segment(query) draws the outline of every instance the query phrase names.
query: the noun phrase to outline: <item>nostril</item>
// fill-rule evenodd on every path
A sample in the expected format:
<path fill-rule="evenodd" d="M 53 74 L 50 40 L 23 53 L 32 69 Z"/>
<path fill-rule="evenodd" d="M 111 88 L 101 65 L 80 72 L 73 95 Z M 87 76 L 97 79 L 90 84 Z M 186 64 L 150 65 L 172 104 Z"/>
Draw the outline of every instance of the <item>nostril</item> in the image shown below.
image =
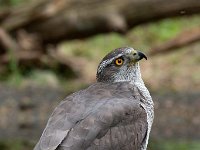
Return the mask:
<path fill-rule="evenodd" d="M 136 54 L 137 53 L 133 53 L 134 57 Z"/>

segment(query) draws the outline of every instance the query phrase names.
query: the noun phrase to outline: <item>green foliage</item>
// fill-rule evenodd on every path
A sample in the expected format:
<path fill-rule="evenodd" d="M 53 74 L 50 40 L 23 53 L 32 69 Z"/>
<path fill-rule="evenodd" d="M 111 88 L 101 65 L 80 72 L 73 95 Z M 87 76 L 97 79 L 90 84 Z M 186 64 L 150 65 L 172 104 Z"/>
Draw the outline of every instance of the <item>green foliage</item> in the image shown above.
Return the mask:
<path fill-rule="evenodd" d="M 19 68 L 17 59 L 16 59 L 11 50 L 9 50 L 10 62 L 8 66 L 8 70 L 10 70 L 10 75 L 8 75 L 8 79 L 9 83 L 13 85 L 17 85 L 21 82 L 22 78 L 22 76 L 20 72 L 20 69 Z"/>
<path fill-rule="evenodd" d="M 97 58 L 94 56 L 100 56 L 104 55 L 112 49 L 119 47 L 123 45 L 130 45 L 130 44 L 126 37 L 115 33 L 109 33 L 111 34 L 103 35 L 97 35 L 91 38 L 89 38 L 86 40 L 77 40 L 66 42 L 64 43 L 62 49 L 63 49 L 65 54 L 68 55 L 85 57 L 90 59 Z"/>
<path fill-rule="evenodd" d="M 150 141 L 149 145 L 149 149 L 152 150 L 199 150 L 200 148 L 200 141 L 191 141 L 183 140 L 179 140 L 173 139 L 175 140 L 164 140 Z"/>
<path fill-rule="evenodd" d="M 32 150 L 34 145 L 34 144 L 27 141 L 18 139 L 16 140 L 12 139 L 14 140 L 1 140 L 0 143 L 0 150 Z"/>
<path fill-rule="evenodd" d="M 169 40 L 174 37 L 178 34 L 183 30 L 186 30 L 200 25 L 200 21 L 199 16 L 191 16 L 193 17 L 175 18 L 171 18 L 163 20 L 156 22 L 151 23 L 136 27 L 136 28 L 132 30 L 129 34 L 129 39 L 133 41 L 133 42 L 136 47 L 140 47 L 142 45 L 144 49 L 147 48 L 147 49 L 151 46 L 157 45 L 165 41 Z"/>
<path fill-rule="evenodd" d="M 179 140 L 173 139 L 175 140 L 150 140 L 148 147 L 149 150 L 199 150 L 200 148 L 200 141 L 195 141 Z M 32 150 L 34 146 L 34 144 L 24 140 L 19 140 L 20 139 L 16 140 L 1 140 L 0 143 L 0 149 L 3 150 Z"/>
<path fill-rule="evenodd" d="M 150 34 L 152 35 L 154 39 L 159 39 L 160 41 L 164 41 L 170 39 L 170 38 L 175 36 L 176 35 L 181 31 L 182 27 L 182 25 L 183 21 L 179 20 L 166 19 L 163 23 L 162 21 L 154 24 L 155 25 L 150 25 L 149 30 Z"/>
<path fill-rule="evenodd" d="M 19 5 L 25 2 L 26 2 L 31 0 L 0 0 L 0 6 L 14 6 Z"/>
<path fill-rule="evenodd" d="M 24 1 L 22 0 L 10 0 L 10 4 L 12 5 L 16 5 L 21 3 L 22 2 Z"/>

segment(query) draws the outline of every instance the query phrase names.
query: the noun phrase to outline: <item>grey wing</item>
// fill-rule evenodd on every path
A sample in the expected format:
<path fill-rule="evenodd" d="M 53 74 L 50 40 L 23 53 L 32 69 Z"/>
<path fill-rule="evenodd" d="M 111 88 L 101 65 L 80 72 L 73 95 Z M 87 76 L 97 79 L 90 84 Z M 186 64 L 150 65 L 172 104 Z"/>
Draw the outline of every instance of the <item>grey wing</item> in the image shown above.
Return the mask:
<path fill-rule="evenodd" d="M 140 145 L 144 138 L 146 133 L 146 115 L 143 109 L 136 101 L 125 98 L 114 98 L 112 97 L 94 101 L 93 104 L 88 106 L 84 100 L 82 103 L 77 103 L 73 101 L 73 97 L 68 97 L 68 100 L 62 102 L 55 110 L 50 118 L 44 131 L 41 137 L 34 150 L 43 150 L 68 149 L 72 150 L 95 149 L 116 149 L 125 145 L 130 144 L 126 142 L 133 141 L 137 141 L 138 145 Z M 132 143 L 132 147 L 136 146 Z M 110 133 L 113 132 L 113 134 Z"/>
<path fill-rule="evenodd" d="M 84 105 L 76 105 L 74 101 L 73 100 L 73 96 L 70 96 L 66 98 L 66 100 L 61 102 L 56 108 L 49 119 L 47 124 L 39 141 L 36 145 L 34 149 L 35 150 L 55 150 L 58 146 L 68 134 L 68 133 L 78 120 L 80 120 L 83 114 L 82 115 Z"/>
<path fill-rule="evenodd" d="M 143 108 L 136 104 L 134 104 L 132 108 L 124 109 L 124 113 L 122 113 L 122 118 L 119 117 L 118 123 L 113 125 L 109 127 L 106 134 L 102 136 L 95 139 L 94 141 L 87 150 L 131 150 L 140 150 L 144 141 L 145 140 L 148 126 L 147 125 L 147 116 L 145 111 Z M 132 104 L 128 105 L 131 106 L 131 105 Z"/>
<path fill-rule="evenodd" d="M 89 114 L 82 120 L 76 124 L 59 146 L 57 150 L 85 150 L 83 149 L 91 150 L 96 149 L 94 150 L 103 149 L 101 150 L 111 149 L 115 150 L 120 149 L 132 149 L 136 150 L 141 148 L 141 145 L 145 137 L 147 129 L 147 123 L 145 110 L 137 103 L 128 99 L 121 99 L 113 98 L 111 99 L 103 100 L 96 104 L 96 105 L 93 109 L 93 111 Z"/>

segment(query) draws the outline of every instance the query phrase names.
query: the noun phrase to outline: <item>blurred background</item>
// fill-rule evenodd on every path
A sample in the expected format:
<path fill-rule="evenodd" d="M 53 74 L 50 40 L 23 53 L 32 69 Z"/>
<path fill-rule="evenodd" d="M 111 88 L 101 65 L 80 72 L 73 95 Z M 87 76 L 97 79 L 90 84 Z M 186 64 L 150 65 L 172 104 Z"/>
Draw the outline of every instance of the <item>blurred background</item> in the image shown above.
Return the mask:
<path fill-rule="evenodd" d="M 49 116 L 55 107 L 64 97 L 71 93 L 87 86 L 95 81 L 96 69 L 103 56 L 115 48 L 125 46 L 129 46 L 147 53 L 148 61 L 141 61 L 141 65 L 142 75 L 145 82 L 152 95 L 155 105 L 155 118 L 148 148 L 150 150 L 200 150 L 200 51 L 200 1 L 194 0 L 126 0 L 122 1 L 118 0 L 39 0 L 0 0 L 0 150 L 31 150 L 40 137 Z"/>

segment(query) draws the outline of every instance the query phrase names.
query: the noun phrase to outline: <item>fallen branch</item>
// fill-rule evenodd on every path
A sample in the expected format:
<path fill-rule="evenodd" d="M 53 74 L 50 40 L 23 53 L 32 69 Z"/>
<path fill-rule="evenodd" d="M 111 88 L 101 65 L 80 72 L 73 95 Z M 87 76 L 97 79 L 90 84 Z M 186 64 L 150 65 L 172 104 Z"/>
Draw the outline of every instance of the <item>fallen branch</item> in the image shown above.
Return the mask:
<path fill-rule="evenodd" d="M 13 59 L 17 60 L 20 64 L 20 62 L 24 62 L 25 65 L 27 61 L 31 62 L 30 61 L 40 62 L 42 57 L 42 54 L 40 52 L 34 51 L 36 52 L 32 51 L 19 51 L 19 52 L 15 54 L 15 58 Z M 0 64 L 9 64 L 11 57 L 9 53 L 4 53 L 6 54 L 0 55 Z"/>
<path fill-rule="evenodd" d="M 66 68 L 71 68 L 71 69 L 75 74 L 76 72 L 76 75 L 80 77 L 83 76 L 84 68 L 84 67 L 87 63 L 89 64 L 87 60 L 81 57 L 74 57 L 68 56 L 66 59 L 66 56 L 58 52 L 55 47 L 51 46 L 48 47 L 48 52 L 49 60 L 51 61 L 53 57 L 53 59 L 54 61 L 62 65 L 66 66 Z"/>
<path fill-rule="evenodd" d="M 0 22 L 6 18 L 9 14 L 10 13 L 10 9 L 8 8 L 1 8 L 0 15 Z"/>
<path fill-rule="evenodd" d="M 1 45 L 5 48 L 4 49 L 12 51 L 18 51 L 20 48 L 16 41 L 2 28 L 0 26 L 0 41 Z"/>
<path fill-rule="evenodd" d="M 98 1 L 84 0 L 36 0 L 28 4 L 24 5 L 10 9 L 8 15 L 0 22 L 0 26 L 6 30 L 11 33 L 16 33 L 18 30 L 23 28 L 25 30 L 29 33 L 35 33 L 40 36 L 42 40 L 46 43 L 57 43 L 64 39 L 69 39 L 84 38 L 101 33 L 116 32 L 120 33 L 124 33 L 133 27 L 140 24 L 165 18 L 179 16 L 195 14 L 200 13 L 200 1 L 196 0 L 177 0 L 173 1 L 167 0 L 123 0 L 125 1 L 117 0 Z"/>

